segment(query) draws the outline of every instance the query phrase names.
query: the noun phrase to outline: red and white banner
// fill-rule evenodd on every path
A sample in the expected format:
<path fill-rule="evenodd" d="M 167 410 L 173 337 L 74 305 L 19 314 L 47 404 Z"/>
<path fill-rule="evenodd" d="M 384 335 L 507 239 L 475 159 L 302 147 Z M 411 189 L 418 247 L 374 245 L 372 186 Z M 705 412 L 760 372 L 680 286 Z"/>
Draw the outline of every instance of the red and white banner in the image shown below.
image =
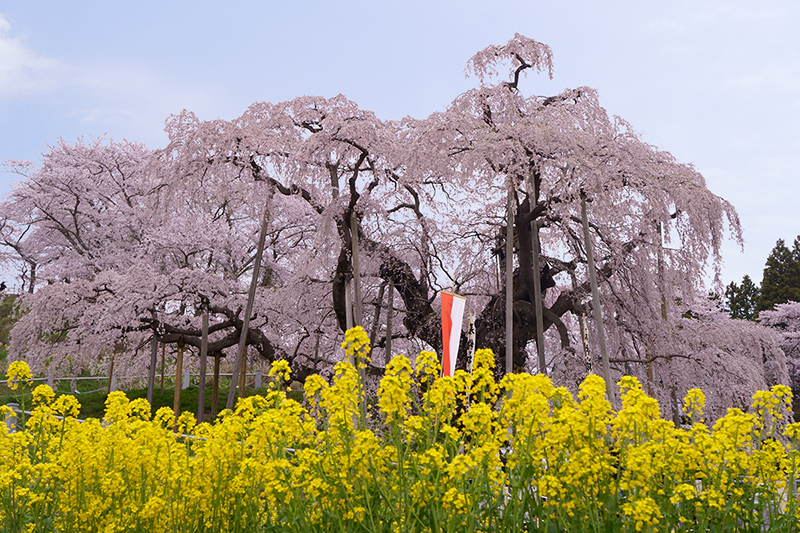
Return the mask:
<path fill-rule="evenodd" d="M 466 300 L 466 298 L 452 293 L 445 292 L 441 292 L 442 323 L 443 341 L 442 376 L 451 376 L 454 374 L 461 332 L 462 323 Z"/>

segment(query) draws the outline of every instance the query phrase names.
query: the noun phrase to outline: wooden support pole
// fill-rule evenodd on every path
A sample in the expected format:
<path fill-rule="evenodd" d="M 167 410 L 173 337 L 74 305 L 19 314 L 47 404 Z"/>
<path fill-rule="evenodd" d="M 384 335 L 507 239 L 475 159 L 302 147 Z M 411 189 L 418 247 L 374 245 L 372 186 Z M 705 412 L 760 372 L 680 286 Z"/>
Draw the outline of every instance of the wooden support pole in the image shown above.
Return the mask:
<path fill-rule="evenodd" d="M 358 224 L 355 209 L 351 210 L 351 230 L 352 252 L 353 281 L 354 317 L 354 326 L 363 326 L 363 318 L 361 294 L 360 273 L 359 245 Z"/>
<path fill-rule="evenodd" d="M 667 311 L 666 288 L 666 282 L 664 274 L 664 245 L 663 226 L 661 222 L 655 222 L 656 228 L 659 237 L 659 241 L 657 259 L 657 267 L 659 279 L 661 298 L 661 314 L 662 320 L 666 322 L 668 319 Z M 646 365 L 647 387 L 648 394 L 652 396 L 654 388 L 654 374 L 653 361 L 648 357 L 648 361 Z M 647 350 L 653 352 L 652 347 Z M 652 357 L 652 352 L 648 355 Z"/>
<path fill-rule="evenodd" d="M 358 223 L 355 208 L 351 212 L 351 230 L 352 252 L 353 282 L 353 315 L 354 326 L 363 326 L 362 300 L 361 294 L 359 249 Z M 360 409 L 361 413 L 360 422 L 360 429 L 364 429 L 366 422 L 366 396 L 365 392 L 366 384 L 366 368 L 356 362 L 358 366 L 359 378 L 361 386 L 360 391 Z"/>
<path fill-rule="evenodd" d="M 674 426 L 677 428 L 681 427 L 681 415 L 677 392 L 677 385 L 673 384 L 671 387 L 671 396 L 670 398 L 672 406 L 672 418 Z"/>
<path fill-rule="evenodd" d="M 349 277 L 345 277 L 345 296 L 346 318 L 346 329 L 350 329 L 354 326 L 353 313 L 353 309 L 351 291 L 351 281 Z"/>
<path fill-rule="evenodd" d="M 512 207 L 513 197 L 513 192 L 509 187 L 507 205 L 507 222 L 506 249 L 506 283 L 505 322 L 505 373 L 509 374 L 513 372 L 513 211 Z"/>
<path fill-rule="evenodd" d="M 158 341 L 155 329 L 154 329 L 151 344 L 150 364 L 148 371 L 147 401 L 152 406 L 157 363 L 158 349 Z M 156 315 L 155 311 L 150 312 L 154 321 L 156 319 Z"/>
<path fill-rule="evenodd" d="M 392 330 L 393 310 L 394 288 L 394 281 L 390 277 L 389 284 L 389 290 L 387 308 L 387 317 L 386 322 L 387 326 L 385 352 L 385 366 L 388 366 L 392 356 Z"/>
<path fill-rule="evenodd" d="M 183 353 L 184 347 L 182 343 L 178 343 L 175 372 L 174 408 L 175 429 L 177 432 L 177 422 L 180 412 L 181 385 L 183 372 Z"/>
<path fill-rule="evenodd" d="M 270 189 L 262 217 L 256 254 L 254 260 L 253 270 L 240 337 L 237 354 L 232 373 L 231 384 L 228 395 L 226 406 L 227 410 L 233 408 L 237 390 L 236 383 L 245 358 L 245 354 L 250 322 L 258 279 L 269 221 L 269 208 L 271 203 L 272 189 Z"/>
<path fill-rule="evenodd" d="M 239 375 L 239 397 L 243 399 L 246 395 L 246 387 L 247 365 L 247 358 L 246 354 L 242 361 L 240 374 Z"/>
<path fill-rule="evenodd" d="M 125 343 L 123 339 L 119 339 L 114 345 L 111 358 L 109 372 L 108 382 L 107 395 L 116 390 L 117 389 L 116 378 L 114 371 L 115 359 L 118 354 L 122 353 L 125 349 Z"/>
<path fill-rule="evenodd" d="M 208 301 L 204 299 L 202 307 L 203 307 L 201 342 L 200 365 L 200 372 L 198 398 L 198 404 L 197 419 L 198 423 L 203 423 L 205 416 L 205 397 L 208 347 L 209 309 Z"/>
<path fill-rule="evenodd" d="M 585 194 L 581 194 L 581 212 L 583 229 L 587 259 L 587 264 L 592 294 L 593 307 L 602 361 L 604 376 L 606 384 L 607 397 L 612 406 L 616 406 L 616 397 L 610 371 L 610 365 L 608 356 L 604 331 L 604 325 L 600 300 L 591 240 L 588 219 Z"/>
<path fill-rule="evenodd" d="M 375 305 L 375 311 L 370 336 L 370 345 L 374 347 L 376 340 L 380 324 L 380 317 L 386 285 L 386 283 L 382 282 L 379 287 L 379 291 Z"/>
<path fill-rule="evenodd" d="M 536 323 L 536 339 L 539 373 L 547 375 L 544 340 L 543 317 L 543 311 L 540 258 L 541 252 L 539 234 L 540 227 L 537 220 L 532 220 L 530 224 L 531 236 L 532 264 L 534 283 L 534 304 Z M 533 168 L 529 174 L 528 186 L 529 184 L 529 202 L 532 210 L 538 202 L 539 193 L 535 179 L 535 172 Z"/>
<path fill-rule="evenodd" d="M 164 391 L 165 373 L 165 356 L 166 344 L 162 344 L 161 361 L 161 365 L 160 372 L 161 376 L 160 383 L 160 392 L 163 396 Z"/>
<path fill-rule="evenodd" d="M 584 361 L 586 370 L 588 374 L 593 374 L 593 366 L 589 346 L 588 331 L 586 323 L 586 314 L 581 311 L 579 319 L 581 338 L 584 354 Z"/>
<path fill-rule="evenodd" d="M 214 358 L 214 372 L 212 388 L 212 418 L 216 417 L 218 413 L 219 382 L 220 366 L 220 361 L 221 357 L 219 353 Z"/>
<path fill-rule="evenodd" d="M 543 308 L 541 282 L 540 255 L 539 227 L 538 222 L 534 220 L 531 224 L 532 228 L 532 260 L 534 283 L 534 302 L 536 322 L 536 339 L 539 373 L 547 375 L 544 340 L 543 317 Z"/>
<path fill-rule="evenodd" d="M 319 350 L 320 340 L 322 333 L 321 327 L 319 325 L 316 330 L 316 334 L 314 350 L 313 358 L 314 366 L 315 371 L 318 367 L 319 357 Z"/>
<path fill-rule="evenodd" d="M 111 393 L 113 388 L 112 385 L 113 381 L 114 363 L 116 352 L 116 347 L 112 352 L 109 368 L 108 382 L 107 389 L 107 396 Z"/>

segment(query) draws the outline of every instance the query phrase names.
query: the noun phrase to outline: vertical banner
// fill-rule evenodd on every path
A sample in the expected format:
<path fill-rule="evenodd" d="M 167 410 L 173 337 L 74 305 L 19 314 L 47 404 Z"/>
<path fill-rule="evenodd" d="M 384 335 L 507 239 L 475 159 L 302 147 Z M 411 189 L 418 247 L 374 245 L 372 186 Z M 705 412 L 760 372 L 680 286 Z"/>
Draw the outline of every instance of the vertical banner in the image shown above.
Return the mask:
<path fill-rule="evenodd" d="M 465 308 L 466 298 L 449 292 L 441 292 L 442 323 L 443 341 L 442 376 L 452 376 L 455 369 L 456 360 L 460 338 L 464 310 Z"/>
<path fill-rule="evenodd" d="M 475 322 L 476 316 L 471 310 L 468 313 L 467 342 L 467 370 L 471 375 L 473 364 L 474 356 L 476 348 L 476 335 Z"/>

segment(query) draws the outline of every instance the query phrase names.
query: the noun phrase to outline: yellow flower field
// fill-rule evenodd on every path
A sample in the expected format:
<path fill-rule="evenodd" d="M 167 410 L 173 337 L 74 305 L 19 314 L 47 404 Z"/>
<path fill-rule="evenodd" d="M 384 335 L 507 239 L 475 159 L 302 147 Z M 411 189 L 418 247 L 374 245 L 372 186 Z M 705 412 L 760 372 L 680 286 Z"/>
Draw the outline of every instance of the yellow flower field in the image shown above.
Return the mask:
<path fill-rule="evenodd" d="M 710 427 L 702 423 L 703 392 L 690 390 L 683 404 L 693 425 L 679 428 L 660 417 L 657 402 L 646 395 L 634 377 L 620 380 L 622 407 L 615 412 L 605 398 L 605 383 L 596 375 L 585 379 L 576 398 L 541 375 L 513 374 L 495 383 L 491 351 L 477 352 L 474 373 L 438 378 L 435 354 L 423 351 L 414 363 L 400 355 L 389 364 L 375 403 L 365 414 L 360 408 L 363 393 L 357 367 L 339 362 L 331 384 L 316 375 L 305 381 L 306 406 L 289 399 L 282 391 L 290 375 L 286 363 L 273 365 L 273 392 L 240 400 L 234 411 L 224 411 L 216 422 L 196 425 L 193 415 L 183 412 L 176 422 L 171 409 L 161 408 L 153 417 L 145 400 L 129 401 L 121 391 L 109 395 L 104 420 L 75 421 L 77 401 L 69 396 L 56 397 L 43 385 L 34 392 L 35 408 L 24 431 L 11 433 L 0 428 L 0 521 L 3 532 L 42 531 L 77 532 L 285 532 L 704 531 L 798 531 L 800 504 L 795 486 L 800 462 L 800 423 L 787 424 L 790 389 L 780 386 L 755 395 L 750 414 L 734 409 Z M 366 356 L 360 335 L 350 355 Z"/>

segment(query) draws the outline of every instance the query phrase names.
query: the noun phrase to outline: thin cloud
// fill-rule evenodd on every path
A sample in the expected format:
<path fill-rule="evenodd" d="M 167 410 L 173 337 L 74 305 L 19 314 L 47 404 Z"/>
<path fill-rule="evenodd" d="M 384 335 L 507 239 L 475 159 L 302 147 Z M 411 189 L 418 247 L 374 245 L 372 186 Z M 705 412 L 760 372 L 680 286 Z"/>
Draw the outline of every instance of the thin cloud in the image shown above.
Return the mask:
<path fill-rule="evenodd" d="M 84 94 L 91 94 L 92 98 L 77 98 L 70 113 L 85 125 L 96 125 L 116 131 L 123 125 L 129 134 L 136 134 L 138 140 L 149 144 L 166 142 L 166 136 L 163 131 L 164 122 L 170 114 L 178 113 L 184 109 L 190 109 L 201 115 L 210 115 L 215 102 L 224 99 L 222 92 L 206 85 L 191 83 L 165 75 L 141 65 L 98 64 L 76 67 L 76 79 L 72 80 L 73 88 Z"/>
<path fill-rule="evenodd" d="M 61 113 L 72 117 L 99 136 L 107 132 L 123 132 L 124 136 L 150 144 L 166 142 L 163 126 L 168 116 L 188 108 L 201 115 L 210 115 L 218 102 L 226 100 L 224 91 L 212 85 L 179 79 L 139 64 L 109 63 L 86 63 L 72 64 L 42 55 L 26 44 L 24 37 L 15 35 L 8 20 L 0 13 L 0 96 L 6 105 L 15 101 L 31 100 L 50 101 L 55 97 Z"/>
<path fill-rule="evenodd" d="M 65 75 L 69 69 L 60 61 L 40 55 L 26 45 L 23 38 L 11 36 L 11 24 L 0 13 L 0 94 L 4 99 L 20 97 L 50 92 L 63 83 Z"/>

